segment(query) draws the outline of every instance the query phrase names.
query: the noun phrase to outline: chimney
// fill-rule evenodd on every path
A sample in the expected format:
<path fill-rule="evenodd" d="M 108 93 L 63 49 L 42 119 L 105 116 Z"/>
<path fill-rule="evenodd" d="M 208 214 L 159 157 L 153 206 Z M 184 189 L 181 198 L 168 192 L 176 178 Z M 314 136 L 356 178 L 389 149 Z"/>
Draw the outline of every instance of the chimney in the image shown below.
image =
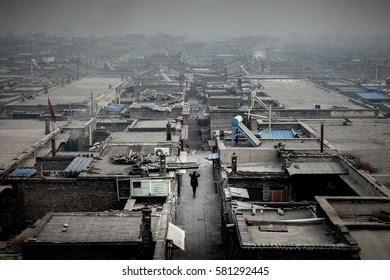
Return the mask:
<path fill-rule="evenodd" d="M 237 156 L 234 152 L 231 157 L 232 172 L 235 173 L 237 173 Z"/>
<path fill-rule="evenodd" d="M 222 130 L 220 130 L 219 133 L 220 140 L 224 140 L 224 131 Z"/>
<path fill-rule="evenodd" d="M 172 140 L 171 133 L 171 124 L 169 122 L 169 120 L 166 126 L 166 131 L 167 135 L 166 136 L 166 140 L 168 141 Z"/>
<path fill-rule="evenodd" d="M 45 120 L 45 135 L 51 134 L 50 133 L 50 121 L 47 117 Z"/>
<path fill-rule="evenodd" d="M 141 231 L 142 243 L 147 244 L 152 242 L 153 240 L 151 226 L 151 215 L 152 211 L 150 207 L 144 207 L 142 210 L 142 216 Z"/>

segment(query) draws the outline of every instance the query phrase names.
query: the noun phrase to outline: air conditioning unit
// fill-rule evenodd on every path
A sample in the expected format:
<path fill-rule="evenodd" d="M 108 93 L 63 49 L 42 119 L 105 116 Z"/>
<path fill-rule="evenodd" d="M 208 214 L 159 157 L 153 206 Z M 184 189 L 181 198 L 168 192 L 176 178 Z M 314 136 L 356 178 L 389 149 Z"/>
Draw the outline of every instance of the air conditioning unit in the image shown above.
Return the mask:
<path fill-rule="evenodd" d="M 154 153 L 156 156 L 160 156 L 160 155 L 164 154 L 168 156 L 169 154 L 169 148 L 165 147 L 164 148 L 160 147 L 156 147 L 158 148 L 154 148 Z"/>

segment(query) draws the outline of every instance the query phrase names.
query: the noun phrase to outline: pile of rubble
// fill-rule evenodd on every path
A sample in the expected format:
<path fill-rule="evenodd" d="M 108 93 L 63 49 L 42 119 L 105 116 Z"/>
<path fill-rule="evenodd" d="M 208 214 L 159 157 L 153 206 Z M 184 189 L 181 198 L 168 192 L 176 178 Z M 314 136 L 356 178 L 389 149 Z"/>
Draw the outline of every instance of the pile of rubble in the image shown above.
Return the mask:
<path fill-rule="evenodd" d="M 177 103 L 182 101 L 182 97 L 180 96 L 175 96 L 169 93 L 152 90 L 147 89 L 139 94 L 138 99 L 138 101 L 158 102 L 163 102 L 169 104 L 169 105 Z"/>
<path fill-rule="evenodd" d="M 115 155 L 110 157 L 112 163 L 117 164 L 135 164 L 139 163 L 146 164 L 157 162 L 160 160 L 155 155 L 144 153 L 133 153 L 129 154 Z"/>
<path fill-rule="evenodd" d="M 151 154 L 143 153 L 134 153 L 130 154 L 115 155 L 110 157 L 112 163 L 117 164 L 125 164 L 132 165 L 131 170 L 129 174 L 143 174 L 141 173 L 147 174 L 150 172 L 154 172 L 159 170 L 160 166 L 160 161 L 159 157 Z"/>

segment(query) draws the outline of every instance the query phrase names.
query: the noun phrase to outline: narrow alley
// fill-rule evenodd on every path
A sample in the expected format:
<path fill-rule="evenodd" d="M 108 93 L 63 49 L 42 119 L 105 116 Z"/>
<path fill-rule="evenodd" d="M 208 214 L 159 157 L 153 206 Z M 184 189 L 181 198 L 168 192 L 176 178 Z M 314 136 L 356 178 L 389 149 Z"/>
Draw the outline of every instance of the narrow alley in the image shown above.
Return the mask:
<path fill-rule="evenodd" d="M 181 191 L 180 205 L 178 207 L 177 219 L 176 222 L 179 227 L 185 231 L 185 251 L 180 250 L 174 251 L 174 259 L 183 260 L 204 260 L 208 259 L 213 260 L 224 259 L 220 226 L 220 208 L 218 195 L 215 191 L 213 181 L 212 166 L 212 162 L 207 159 L 209 151 L 201 151 L 201 139 L 199 133 L 199 127 L 194 108 L 197 104 L 197 99 L 193 97 L 189 99 L 190 107 L 191 105 L 190 116 L 188 123 L 189 135 L 189 153 L 186 159 L 190 162 L 196 162 L 200 165 L 198 171 L 200 175 L 196 199 L 192 195 L 192 189 L 190 185 L 190 177 L 187 175 L 194 170 L 188 170 L 186 175 L 183 179 L 183 185 Z"/>

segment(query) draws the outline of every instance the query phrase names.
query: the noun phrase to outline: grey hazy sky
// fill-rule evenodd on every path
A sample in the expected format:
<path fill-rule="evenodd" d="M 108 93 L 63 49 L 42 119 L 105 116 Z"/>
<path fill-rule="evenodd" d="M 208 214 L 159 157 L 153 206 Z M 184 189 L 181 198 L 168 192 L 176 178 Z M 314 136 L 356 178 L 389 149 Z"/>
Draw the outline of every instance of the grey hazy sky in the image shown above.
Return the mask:
<path fill-rule="evenodd" d="M 15 35 L 25 35 L 27 31 L 35 32 L 44 31 L 49 35 L 63 35 L 86 36 L 123 35 L 133 33 L 144 33 L 150 35 L 161 33 L 186 35 L 197 38 L 212 34 L 228 36 L 263 35 L 284 35 L 290 32 L 299 32 L 305 34 L 360 35 L 390 34 L 390 0 L 243 0 L 237 1 L 227 0 L 75 0 L 0 0 L 0 31 L 3 37 L 6 30 L 13 30 Z"/>

